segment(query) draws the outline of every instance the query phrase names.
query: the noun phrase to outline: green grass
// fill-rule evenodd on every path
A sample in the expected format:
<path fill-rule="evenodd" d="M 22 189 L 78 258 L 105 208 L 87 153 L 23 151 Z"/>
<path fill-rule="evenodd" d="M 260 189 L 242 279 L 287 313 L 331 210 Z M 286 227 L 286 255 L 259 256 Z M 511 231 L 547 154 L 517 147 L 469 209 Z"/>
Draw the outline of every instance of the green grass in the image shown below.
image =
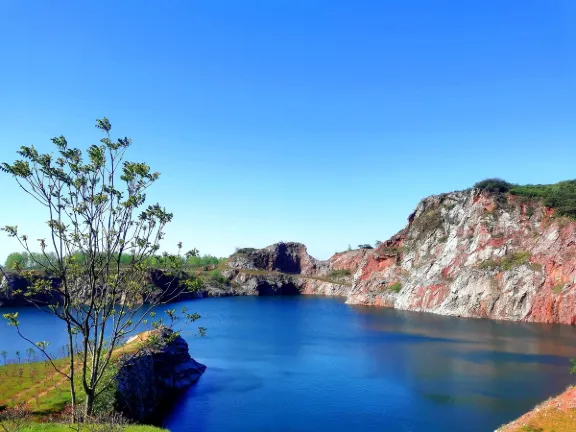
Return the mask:
<path fill-rule="evenodd" d="M 69 425 L 65 424 L 41 423 L 36 424 L 31 424 L 23 429 L 22 428 L 22 432 L 69 432 L 76 429 L 71 429 Z M 123 430 L 126 432 L 169 432 L 168 430 L 152 426 L 144 425 L 129 425 Z M 90 431 L 86 428 L 83 428 L 82 431 Z"/>
<path fill-rule="evenodd" d="M 398 293 L 400 292 L 402 288 L 402 284 L 400 282 L 396 282 L 387 287 L 389 288 L 388 289 L 396 293 Z"/>
<path fill-rule="evenodd" d="M 28 404 L 33 414 L 42 415 L 61 411 L 69 401 L 69 395 L 67 381 L 55 371 L 51 364 L 44 362 L 12 364 L 0 367 L 0 406 L 12 406 L 20 404 Z M 60 368 L 66 370 L 67 359 L 61 359 L 54 363 Z"/>
<path fill-rule="evenodd" d="M 41 362 L 27 362 L 0 366 L 0 407 L 13 407 L 17 405 L 26 404 L 33 415 L 42 416 L 59 413 L 70 403 L 70 390 L 69 381 L 64 377 L 56 372 L 50 363 L 43 361 Z M 132 354 L 141 348 L 140 341 L 136 340 L 115 349 L 112 355 L 112 359 L 116 359 L 125 354 Z M 68 358 L 61 358 L 54 361 L 55 365 L 61 370 L 68 372 Z M 76 389 L 80 388 L 80 375 L 78 371 L 80 363 L 76 363 Z M 82 392 L 78 391 L 78 401 L 82 402 Z M 143 332 L 140 337 L 146 338 L 149 332 Z"/>

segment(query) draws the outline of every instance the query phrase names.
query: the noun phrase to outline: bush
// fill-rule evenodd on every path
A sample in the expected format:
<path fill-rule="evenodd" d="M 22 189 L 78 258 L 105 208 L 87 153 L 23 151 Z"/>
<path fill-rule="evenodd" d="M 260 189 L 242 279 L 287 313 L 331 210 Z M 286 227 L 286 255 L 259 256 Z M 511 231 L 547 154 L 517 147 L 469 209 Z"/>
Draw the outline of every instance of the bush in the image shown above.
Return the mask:
<path fill-rule="evenodd" d="M 402 284 L 400 282 L 396 282 L 387 287 L 389 288 L 388 289 L 396 293 L 398 293 L 400 292 L 402 288 Z"/>
<path fill-rule="evenodd" d="M 373 247 L 369 244 L 361 244 L 357 246 L 359 247 L 357 248 L 362 249 L 373 249 Z"/>
<path fill-rule="evenodd" d="M 497 259 L 490 259 L 482 262 L 477 266 L 481 269 L 497 269 L 505 271 L 511 270 L 524 264 L 529 264 L 531 256 L 529 252 L 522 251 L 516 252 L 505 255 L 503 258 Z"/>
<path fill-rule="evenodd" d="M 443 219 L 441 214 L 438 209 L 431 209 L 421 214 L 418 218 L 413 221 L 415 228 L 419 230 L 421 234 L 433 232 L 442 227 L 443 223 Z"/>
<path fill-rule="evenodd" d="M 212 265 L 217 266 L 226 259 L 222 258 L 218 258 L 214 256 L 208 255 L 204 255 L 202 256 L 191 256 L 186 259 L 186 265 L 192 268 L 202 268 L 212 266 Z"/>
<path fill-rule="evenodd" d="M 503 180 L 499 178 L 490 178 L 481 181 L 475 184 L 473 188 L 495 193 L 505 193 L 509 191 L 514 185 Z"/>
<path fill-rule="evenodd" d="M 223 276 L 221 272 L 215 269 L 210 272 L 209 276 L 212 281 L 224 284 L 227 282 L 227 279 Z"/>
<path fill-rule="evenodd" d="M 555 209 L 558 216 L 566 216 L 572 218 L 576 218 L 576 180 L 570 180 L 548 185 L 525 185 L 523 186 L 517 185 L 510 189 L 510 194 L 531 200 L 536 200 L 541 201 L 543 205 Z"/>

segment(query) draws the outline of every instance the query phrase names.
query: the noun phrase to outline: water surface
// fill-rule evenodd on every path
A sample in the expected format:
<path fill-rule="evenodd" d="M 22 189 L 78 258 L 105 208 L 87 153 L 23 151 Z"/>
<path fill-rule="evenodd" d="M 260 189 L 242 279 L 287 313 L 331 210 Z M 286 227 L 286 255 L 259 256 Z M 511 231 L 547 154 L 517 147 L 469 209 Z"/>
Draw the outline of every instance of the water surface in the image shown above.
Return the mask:
<path fill-rule="evenodd" d="M 183 336 L 189 341 L 191 355 L 209 367 L 195 386 L 188 391 L 167 417 L 165 426 L 175 432 L 296 431 L 385 431 L 402 432 L 491 431 L 520 415 L 542 400 L 561 391 L 573 381 L 568 373 L 569 359 L 576 356 L 576 332 L 573 327 L 454 318 L 384 309 L 348 306 L 341 299 L 312 297 L 240 297 L 191 301 L 177 304 L 202 314 L 201 325 L 209 329 L 204 339 L 194 337 L 191 329 L 184 329 Z M 52 318 L 30 309 L 22 312 L 26 330 L 37 332 L 38 339 L 53 340 L 55 345 L 65 343 L 65 338 Z M 0 348 L 26 347 L 14 334 L 13 329 L 2 326 L 0 330 Z"/>

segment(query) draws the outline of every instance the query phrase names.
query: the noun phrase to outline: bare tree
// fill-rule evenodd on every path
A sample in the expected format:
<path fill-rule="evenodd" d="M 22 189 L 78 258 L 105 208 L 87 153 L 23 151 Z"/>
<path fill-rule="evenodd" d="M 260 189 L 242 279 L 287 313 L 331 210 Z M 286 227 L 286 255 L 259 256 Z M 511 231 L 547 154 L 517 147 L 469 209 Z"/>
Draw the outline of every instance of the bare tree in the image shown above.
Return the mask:
<path fill-rule="evenodd" d="M 3 315 L 20 336 L 37 348 L 60 374 L 69 381 L 72 410 L 76 409 L 79 391 L 85 403 L 84 418 L 92 417 L 95 401 L 112 381 L 109 370 L 115 359 L 114 352 L 143 323 L 161 325 L 163 320 L 156 318 L 155 307 L 173 300 L 185 290 L 194 289 L 200 281 L 187 278 L 182 269 L 181 242 L 175 255 L 164 254 L 157 258 L 165 227 L 174 217 L 158 204 L 145 206 L 146 191 L 160 176 L 144 163 L 125 161 L 124 156 L 132 141 L 126 137 L 113 141 L 110 137 L 111 125 L 108 119 L 97 120 L 96 127 L 105 134 L 98 145 L 90 145 L 85 152 L 71 147 L 63 136 L 52 139 L 57 154 L 41 154 L 32 146 L 22 146 L 18 152 L 21 158 L 11 164 L 2 163 L 0 170 L 13 176 L 22 190 L 33 197 L 48 216 L 48 237 L 38 240 L 39 253 L 32 253 L 30 238 L 20 232 L 17 226 L 6 226 L 2 229 L 11 237 L 16 238 L 36 264 L 49 278 L 15 268 L 31 279 L 31 285 L 23 295 L 36 306 L 53 314 L 65 323 L 68 339 L 68 360 L 66 367 L 55 361 L 46 342 L 39 342 L 22 333 L 17 313 Z M 150 274 L 152 261 L 157 267 L 159 259 L 165 275 L 160 288 L 151 283 Z M 167 325 L 173 325 L 179 318 L 172 309 L 168 314 Z M 182 314 L 190 322 L 200 317 L 183 309 Z"/>

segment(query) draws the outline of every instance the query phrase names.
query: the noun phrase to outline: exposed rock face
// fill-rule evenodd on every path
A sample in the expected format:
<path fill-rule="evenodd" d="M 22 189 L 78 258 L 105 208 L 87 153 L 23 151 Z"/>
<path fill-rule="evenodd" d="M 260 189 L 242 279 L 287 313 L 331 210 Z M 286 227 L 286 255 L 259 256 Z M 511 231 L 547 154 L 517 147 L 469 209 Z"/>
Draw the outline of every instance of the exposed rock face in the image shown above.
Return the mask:
<path fill-rule="evenodd" d="M 307 252 L 306 247 L 302 244 L 294 242 L 287 243 L 278 243 L 259 250 L 251 249 L 242 250 L 232 256 L 228 262 L 228 266 L 233 269 L 256 270 L 264 270 L 270 272 L 282 272 L 292 274 L 313 274 L 322 273 L 322 270 L 327 271 L 328 267 L 321 262 L 311 257 Z"/>
<path fill-rule="evenodd" d="M 571 324 L 576 324 L 576 223 L 565 218 L 556 218 L 553 211 L 536 203 L 520 202 L 516 197 L 473 190 L 430 196 L 420 202 L 405 228 L 375 250 L 358 250 L 336 254 L 326 262 L 318 261 L 308 255 L 304 246 L 297 243 L 284 243 L 230 258 L 230 267 L 236 270 L 243 269 L 299 273 L 298 286 L 303 294 L 325 294 L 346 296 L 349 303 L 394 307 L 399 309 L 430 312 L 448 315 Z M 349 270 L 351 277 L 338 280 L 349 284 L 335 284 L 328 281 L 333 270 Z M 255 275 L 243 274 L 241 279 L 238 273 L 231 275 L 237 283 L 259 285 Z M 261 279 L 272 280 L 278 276 L 257 276 Z"/>
<path fill-rule="evenodd" d="M 20 275 L 13 273 L 2 273 L 0 276 L 0 307 L 12 307 L 29 306 L 30 304 L 29 300 L 23 295 L 35 280 L 30 280 Z M 34 299 L 38 304 L 49 304 L 59 298 L 57 293 L 55 290 L 51 295 L 35 296 Z M 58 279 L 51 277 L 47 278 L 55 289 L 60 283 Z"/>
<path fill-rule="evenodd" d="M 122 361 L 117 379 L 116 405 L 117 409 L 133 420 L 142 421 L 154 416 L 159 407 L 174 399 L 181 392 L 195 383 L 207 367 L 199 363 L 190 357 L 186 341 L 179 336 L 173 339 L 173 332 L 165 328 L 152 331 L 163 341 L 169 341 L 159 348 L 146 350 L 134 357 L 128 356 Z"/>

